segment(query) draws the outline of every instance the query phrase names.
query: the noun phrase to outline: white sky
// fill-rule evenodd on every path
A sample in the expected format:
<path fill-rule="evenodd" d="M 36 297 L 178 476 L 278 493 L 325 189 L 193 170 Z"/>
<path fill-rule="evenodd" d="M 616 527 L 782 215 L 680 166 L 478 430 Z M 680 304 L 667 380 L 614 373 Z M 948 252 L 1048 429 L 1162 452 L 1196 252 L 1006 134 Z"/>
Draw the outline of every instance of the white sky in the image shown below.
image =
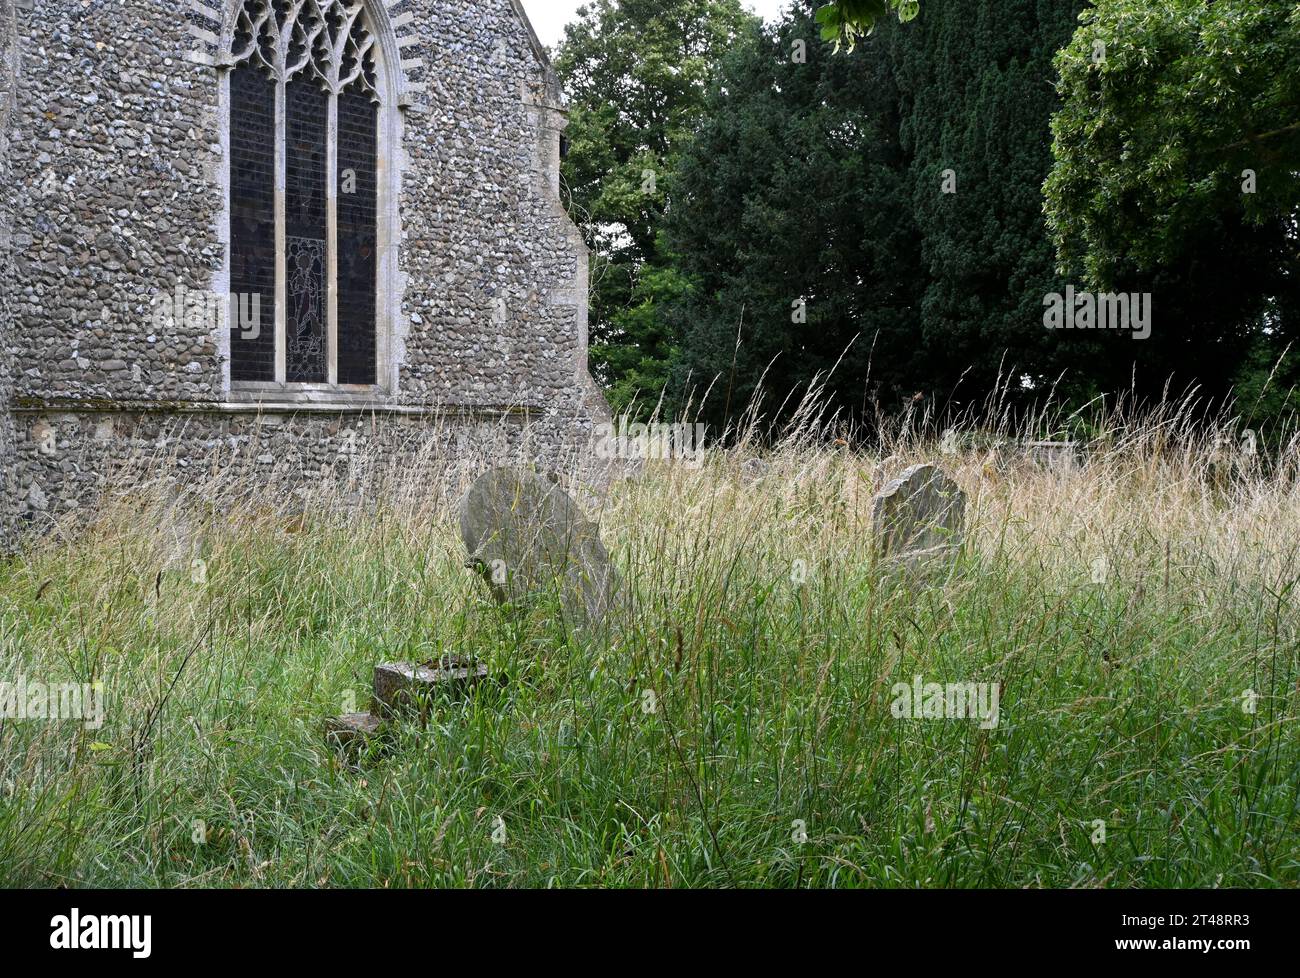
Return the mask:
<path fill-rule="evenodd" d="M 583 5 L 586 0 L 521 0 L 542 43 L 552 48 L 562 38 L 564 25 L 574 18 L 577 8 Z M 744 0 L 745 6 L 769 19 L 774 18 L 790 0 Z"/>

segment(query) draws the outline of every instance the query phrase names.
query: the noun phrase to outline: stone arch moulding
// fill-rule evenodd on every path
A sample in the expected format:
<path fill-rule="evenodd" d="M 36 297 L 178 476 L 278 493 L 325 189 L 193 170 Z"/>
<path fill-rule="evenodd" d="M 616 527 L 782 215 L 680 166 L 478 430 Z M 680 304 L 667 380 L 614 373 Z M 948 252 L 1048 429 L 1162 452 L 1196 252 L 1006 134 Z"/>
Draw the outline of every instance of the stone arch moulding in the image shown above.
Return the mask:
<path fill-rule="evenodd" d="M 415 15 L 409 11 L 394 15 L 390 12 L 404 0 L 356 0 L 357 4 L 365 7 L 376 30 L 385 64 L 392 67 L 395 100 L 398 108 L 410 108 L 428 88 L 423 80 L 413 80 L 411 76 L 424 71 L 425 63 L 419 38 L 410 28 Z M 195 47 L 185 55 L 189 61 L 212 67 L 229 67 L 229 50 L 242 0 L 189 0 L 190 18 L 186 31 L 195 42 Z"/>

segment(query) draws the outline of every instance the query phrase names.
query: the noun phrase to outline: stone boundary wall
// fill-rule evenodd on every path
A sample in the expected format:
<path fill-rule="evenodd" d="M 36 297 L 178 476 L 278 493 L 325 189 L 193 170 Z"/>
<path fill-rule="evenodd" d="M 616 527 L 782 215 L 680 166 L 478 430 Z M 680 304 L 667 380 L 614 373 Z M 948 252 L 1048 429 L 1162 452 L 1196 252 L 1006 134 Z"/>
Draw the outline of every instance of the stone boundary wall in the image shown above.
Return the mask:
<path fill-rule="evenodd" d="M 394 314 L 388 323 L 392 386 L 369 396 L 309 398 L 298 391 L 252 395 L 230 383 L 221 323 L 169 322 L 159 330 L 153 304 L 177 291 L 219 292 L 225 277 L 223 53 L 237 0 L 0 0 L 0 9 L 16 12 L 18 42 L 45 54 L 22 58 L 10 152 L 0 156 L 12 175 L 0 188 L 13 212 L 11 276 L 0 309 L 0 393 L 12 406 L 0 412 L 1 473 L 18 482 L 5 497 L 24 523 L 39 524 L 91 506 L 106 474 L 159 439 L 179 438 L 172 448 L 197 451 L 226 439 L 252 439 L 273 468 L 303 455 L 319 470 L 338 450 L 322 427 L 470 426 L 525 418 L 541 465 L 563 469 L 609 412 L 587 369 L 587 252 L 558 198 L 559 141 L 567 121 L 554 75 L 516 0 L 366 0 L 397 59 L 400 125 L 392 165 L 398 176 Z M 252 433 L 259 401 L 263 420 Z"/>

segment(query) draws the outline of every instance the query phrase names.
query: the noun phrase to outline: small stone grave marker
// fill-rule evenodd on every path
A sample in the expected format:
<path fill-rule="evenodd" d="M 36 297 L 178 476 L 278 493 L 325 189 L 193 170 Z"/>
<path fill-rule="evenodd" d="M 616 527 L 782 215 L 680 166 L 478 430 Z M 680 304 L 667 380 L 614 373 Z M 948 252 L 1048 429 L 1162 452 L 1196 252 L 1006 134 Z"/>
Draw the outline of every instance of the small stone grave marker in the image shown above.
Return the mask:
<path fill-rule="evenodd" d="M 423 710 L 435 693 L 446 688 L 456 692 L 468 690 L 488 677 L 487 665 L 455 655 L 444 659 L 421 664 L 403 663 L 384 664 L 375 668 L 373 682 L 374 712 L 384 718 Z"/>
<path fill-rule="evenodd" d="M 435 693 L 443 689 L 456 693 L 465 692 L 488 677 L 487 665 L 468 658 L 452 655 L 421 664 L 402 663 L 382 664 L 375 668 L 373 682 L 373 701 L 370 713 L 353 713 L 327 719 L 324 724 L 326 741 L 333 748 L 344 749 L 363 745 L 378 735 L 385 720 L 403 718 L 418 713 L 423 720 L 429 702 Z"/>
<path fill-rule="evenodd" d="M 1072 441 L 1030 441 L 1023 444 L 1025 455 L 1031 462 L 1045 468 L 1054 469 L 1075 468 L 1079 461 L 1079 445 Z"/>
<path fill-rule="evenodd" d="M 366 742 L 378 733 L 380 725 L 380 719 L 368 713 L 358 713 L 329 718 L 325 722 L 325 734 L 327 743 L 336 748 L 342 749 Z"/>
<path fill-rule="evenodd" d="M 910 468 L 875 497 L 873 515 L 878 552 L 886 561 L 909 570 L 920 570 L 934 560 L 954 557 L 962 542 L 965 520 L 966 496 L 954 481 L 934 465 L 922 464 Z"/>

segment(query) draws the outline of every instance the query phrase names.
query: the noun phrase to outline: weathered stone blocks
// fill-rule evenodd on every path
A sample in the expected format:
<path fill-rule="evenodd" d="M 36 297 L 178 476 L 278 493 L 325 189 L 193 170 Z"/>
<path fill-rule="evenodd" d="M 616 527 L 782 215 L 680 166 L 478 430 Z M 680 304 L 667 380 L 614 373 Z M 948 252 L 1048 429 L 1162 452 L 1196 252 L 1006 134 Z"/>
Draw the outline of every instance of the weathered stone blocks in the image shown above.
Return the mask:
<path fill-rule="evenodd" d="M 364 744 L 380 732 L 381 720 L 369 713 L 345 715 L 327 719 L 324 724 L 326 741 L 330 746 L 341 749 L 350 749 Z"/>
<path fill-rule="evenodd" d="M 373 680 L 374 712 L 383 718 L 424 712 L 435 695 L 440 691 L 464 693 L 488 678 L 488 669 L 485 664 L 465 658 L 454 656 L 422 664 L 402 663 L 385 664 L 376 667 Z"/>
<path fill-rule="evenodd" d="M 351 753 L 369 744 L 383 733 L 386 723 L 410 720 L 426 721 L 434 700 L 438 694 L 463 695 L 488 678 L 489 673 L 486 665 L 470 658 L 449 655 L 423 664 L 401 663 L 381 664 L 374 669 L 373 700 L 370 713 L 354 713 L 325 719 L 324 726 L 326 744 Z"/>

